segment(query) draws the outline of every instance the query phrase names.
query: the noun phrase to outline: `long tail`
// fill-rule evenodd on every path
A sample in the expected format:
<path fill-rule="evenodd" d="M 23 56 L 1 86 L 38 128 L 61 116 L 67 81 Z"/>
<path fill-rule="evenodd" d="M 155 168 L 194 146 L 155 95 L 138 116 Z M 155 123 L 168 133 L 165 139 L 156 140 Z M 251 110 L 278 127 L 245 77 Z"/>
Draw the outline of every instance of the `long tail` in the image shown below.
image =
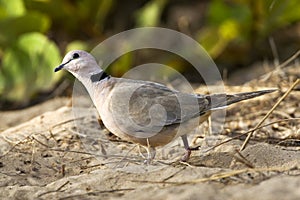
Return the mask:
<path fill-rule="evenodd" d="M 265 90 L 250 92 L 241 93 L 233 94 L 219 94 L 205 95 L 205 98 L 209 101 L 208 110 L 212 110 L 221 109 L 227 106 L 235 103 L 238 102 L 256 97 L 269 93 L 276 91 L 276 89 L 271 89 L 269 90 Z"/>

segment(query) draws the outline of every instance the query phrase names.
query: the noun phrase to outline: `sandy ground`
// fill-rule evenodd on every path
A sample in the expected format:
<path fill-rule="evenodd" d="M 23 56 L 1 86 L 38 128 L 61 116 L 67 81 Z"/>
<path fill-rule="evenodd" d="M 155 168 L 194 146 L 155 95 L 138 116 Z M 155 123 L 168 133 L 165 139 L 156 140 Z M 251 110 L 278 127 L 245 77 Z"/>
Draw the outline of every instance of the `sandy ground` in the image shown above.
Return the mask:
<path fill-rule="evenodd" d="M 273 113 L 264 123 L 265 127 L 257 130 L 247 147 L 242 152 L 238 151 L 245 139 L 245 135 L 235 139 L 231 139 L 254 127 L 263 117 L 296 79 L 300 77 L 299 66 L 288 68 L 272 75 L 255 80 L 241 87 L 233 87 L 227 88 L 230 92 L 239 91 L 248 91 L 270 87 L 278 87 L 279 91 L 269 95 L 234 105 L 229 108 L 227 112 L 226 122 L 221 133 L 208 135 L 206 123 L 189 136 L 194 145 L 201 144 L 201 149 L 192 153 L 192 157 L 188 163 L 183 163 L 179 161 L 184 152 L 181 142 L 179 138 L 165 147 L 158 149 L 156 158 L 151 165 L 144 165 L 142 157 L 137 146 L 120 140 L 112 135 L 99 124 L 93 107 L 85 107 L 73 109 L 67 105 L 69 100 L 63 99 L 56 99 L 24 111 L 17 111 L 15 116 L 28 116 L 20 119 L 7 112 L 1 113 L 0 152 L 0 199 L 156 199 L 264 199 L 300 199 L 300 150 L 300 129 L 299 122 L 300 114 L 299 87 L 292 91 Z M 214 146 L 229 139 L 233 140 L 216 147 Z M 55 105 L 47 110 L 45 105 Z M 262 86 L 257 89 L 256 85 Z"/>

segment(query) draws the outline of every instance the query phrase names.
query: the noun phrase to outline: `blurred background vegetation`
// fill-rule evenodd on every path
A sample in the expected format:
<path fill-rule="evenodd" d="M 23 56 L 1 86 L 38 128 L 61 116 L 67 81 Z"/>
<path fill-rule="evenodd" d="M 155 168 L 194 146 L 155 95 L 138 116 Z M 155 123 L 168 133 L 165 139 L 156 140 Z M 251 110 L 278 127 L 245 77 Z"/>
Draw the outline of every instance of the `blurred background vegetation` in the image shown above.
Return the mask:
<path fill-rule="evenodd" d="M 68 94 L 67 88 L 71 86 L 71 76 L 62 73 L 54 74 L 53 70 L 61 61 L 64 54 L 71 49 L 77 49 L 90 50 L 102 41 L 114 34 L 136 27 L 153 26 L 170 28 L 186 34 L 198 41 L 209 53 L 221 70 L 232 71 L 242 67 L 248 67 L 257 61 L 268 60 L 278 62 L 284 60 L 300 48 L 300 5 L 299 0 L 210 0 L 98 0 L 0 0 L 0 109 L 14 109 L 28 106 L 50 98 L 56 95 Z M 180 71 L 188 74 L 190 70 L 182 60 L 173 55 L 159 57 L 160 53 L 146 54 L 133 52 L 123 56 L 115 62 L 108 70 L 113 76 L 120 76 L 133 65 L 151 61 L 173 66 Z M 70 79 L 61 79 L 66 75 Z"/>

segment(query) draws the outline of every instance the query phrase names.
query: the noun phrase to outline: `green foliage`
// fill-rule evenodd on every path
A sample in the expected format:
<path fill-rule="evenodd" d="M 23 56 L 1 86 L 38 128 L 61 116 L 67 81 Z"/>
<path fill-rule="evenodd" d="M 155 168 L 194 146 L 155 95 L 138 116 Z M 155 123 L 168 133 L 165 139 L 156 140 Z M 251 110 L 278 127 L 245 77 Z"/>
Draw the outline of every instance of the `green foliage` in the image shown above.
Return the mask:
<path fill-rule="evenodd" d="M 24 33 L 33 32 L 45 32 L 49 27 L 49 21 L 47 17 L 39 13 L 35 13 L 31 12 L 33 13 L 28 13 L 22 16 L 5 18 L 7 19 L 0 21 L 0 31 L 1 29 L 0 38 L 0 45 L 3 47 L 7 47 L 13 44 L 16 38 Z"/>
<path fill-rule="evenodd" d="M 58 79 L 60 77 L 53 75 L 53 67 L 59 64 L 61 59 L 58 47 L 43 34 L 50 28 L 50 19 L 45 15 L 36 11 L 28 11 L 25 6 L 22 0 L 12 0 L 8 1 L 4 0 L 0 0 L 0 53 L 1 66 L 0 71 L 0 94 L 2 100 L 19 101 L 26 102 L 37 92 L 43 90 L 49 90 Z"/>
<path fill-rule="evenodd" d="M 3 56 L 2 67 L 0 76 L 1 82 L 1 93 L 4 94 L 7 99 L 14 101 L 22 100 L 26 102 L 37 91 L 48 90 L 52 87 L 54 82 L 58 80 L 59 76 L 57 75 L 54 76 L 53 69 L 54 66 L 58 65 L 61 60 L 58 49 L 55 44 L 47 39 L 43 34 L 37 33 L 28 33 L 22 35 L 13 45 L 6 50 Z"/>
<path fill-rule="evenodd" d="M 150 1 L 142 8 L 136 12 L 136 20 L 137 24 L 139 27 L 146 26 L 154 26 L 158 25 L 160 21 L 160 17 L 163 9 L 167 2 L 167 0 L 153 0 L 151 1 Z"/>
<path fill-rule="evenodd" d="M 259 2 L 256 10 L 256 14 L 261 17 L 261 23 L 259 27 L 260 30 L 263 35 L 264 36 L 273 31 L 288 25 L 292 23 L 300 20 L 300 5 L 299 0 L 280 1 L 270 0 L 265 0 L 267 1 Z M 266 12 L 263 11 L 268 11 Z"/>
<path fill-rule="evenodd" d="M 49 39 L 47 35 L 50 35 L 59 45 L 64 55 L 68 50 L 78 49 L 89 50 L 90 48 L 86 38 L 96 38 L 102 35 L 106 18 L 114 6 L 114 0 L 106 0 L 96 1 L 90 0 L 68 1 L 55 0 L 47 1 L 25 0 L 0 0 L 0 97 L 0 101 L 6 100 L 25 103 L 31 99 L 38 91 L 50 90 L 61 77 L 62 73 L 53 73 L 53 69 L 61 62 L 61 58 L 59 49 L 55 43 Z"/>
<path fill-rule="evenodd" d="M 0 6 L 1 14 L 0 19 L 2 19 L 6 17 L 16 17 L 21 16 L 25 14 L 26 10 L 25 8 L 22 0 L 9 0 L 11 1 L 4 0 L 0 0 L 0 2 L 1 8 Z"/>
<path fill-rule="evenodd" d="M 24 33 L 33 32 L 44 32 L 49 29 L 50 23 L 48 17 L 40 13 L 36 12 L 27 12 L 23 4 L 23 0 L 14 0 L 10 1 L 0 0 L 0 9 L 1 13 L 0 18 L 0 46 L 2 49 L 8 47 L 14 43 L 17 37 Z"/>
<path fill-rule="evenodd" d="M 88 51 L 89 47 L 88 47 L 87 43 L 79 40 L 76 40 L 71 42 L 67 45 L 66 49 L 65 53 L 66 53 L 72 50 L 76 50 L 81 49 L 79 50 L 84 50 Z"/>
<path fill-rule="evenodd" d="M 210 3 L 208 13 L 208 23 L 198 34 L 198 39 L 202 45 L 206 48 L 212 57 L 217 57 L 230 45 L 235 44 L 237 49 L 242 46 L 252 46 L 252 42 L 256 40 L 261 40 L 270 35 L 273 31 L 300 20 L 300 5 L 298 0 L 281 1 L 271 0 L 258 1 L 246 0 L 231 0 L 229 1 L 215 0 Z"/>
<path fill-rule="evenodd" d="M 52 30 L 57 31 L 62 28 L 65 35 L 66 34 L 70 37 L 77 37 L 83 34 L 91 37 L 95 37 L 101 35 L 103 29 L 103 25 L 109 13 L 113 8 L 115 0 L 88 0 L 66 1 L 58 0 L 44 1 L 24 0 L 26 7 L 32 10 L 37 10 L 50 17 L 53 24 Z"/>

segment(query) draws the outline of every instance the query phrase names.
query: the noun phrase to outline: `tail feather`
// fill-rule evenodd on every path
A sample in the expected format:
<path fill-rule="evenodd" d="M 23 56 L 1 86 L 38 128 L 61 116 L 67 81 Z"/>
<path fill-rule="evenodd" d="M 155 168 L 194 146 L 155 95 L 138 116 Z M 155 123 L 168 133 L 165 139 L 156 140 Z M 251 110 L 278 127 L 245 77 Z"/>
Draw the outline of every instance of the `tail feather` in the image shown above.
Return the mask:
<path fill-rule="evenodd" d="M 211 110 L 222 109 L 222 108 L 235 103 L 238 102 L 249 99 L 253 98 L 269 93 L 276 91 L 276 89 L 272 89 L 268 90 L 264 90 L 251 92 L 247 92 L 234 94 L 219 94 L 205 95 L 205 97 L 209 102 L 208 108 Z"/>

